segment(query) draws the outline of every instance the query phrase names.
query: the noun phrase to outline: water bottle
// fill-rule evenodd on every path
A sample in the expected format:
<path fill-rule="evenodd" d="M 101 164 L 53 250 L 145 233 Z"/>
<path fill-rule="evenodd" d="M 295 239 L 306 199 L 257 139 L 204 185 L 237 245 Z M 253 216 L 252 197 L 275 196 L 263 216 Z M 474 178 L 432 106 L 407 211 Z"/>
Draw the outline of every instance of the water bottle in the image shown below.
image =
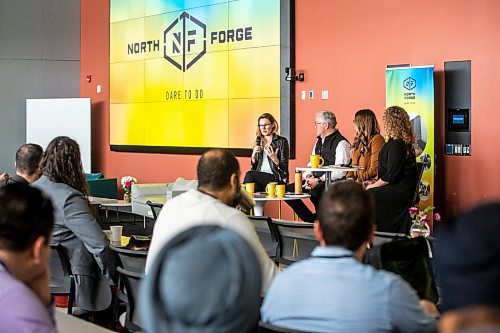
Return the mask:
<path fill-rule="evenodd" d="M 295 174 L 295 194 L 302 194 L 302 174 L 300 171 L 296 171 Z"/>

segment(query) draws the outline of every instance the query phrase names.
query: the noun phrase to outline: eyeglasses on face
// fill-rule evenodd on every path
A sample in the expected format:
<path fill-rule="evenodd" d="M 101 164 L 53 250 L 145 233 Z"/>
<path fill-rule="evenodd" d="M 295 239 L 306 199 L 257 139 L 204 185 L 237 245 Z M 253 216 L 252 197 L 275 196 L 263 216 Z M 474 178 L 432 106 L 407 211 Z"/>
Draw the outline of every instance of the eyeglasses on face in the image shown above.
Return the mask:
<path fill-rule="evenodd" d="M 268 123 L 264 124 L 258 124 L 259 127 L 264 128 L 262 127 L 267 127 L 273 125 L 271 123 Z"/>
<path fill-rule="evenodd" d="M 326 124 L 326 122 L 315 122 L 315 127 L 316 127 L 322 124 Z"/>

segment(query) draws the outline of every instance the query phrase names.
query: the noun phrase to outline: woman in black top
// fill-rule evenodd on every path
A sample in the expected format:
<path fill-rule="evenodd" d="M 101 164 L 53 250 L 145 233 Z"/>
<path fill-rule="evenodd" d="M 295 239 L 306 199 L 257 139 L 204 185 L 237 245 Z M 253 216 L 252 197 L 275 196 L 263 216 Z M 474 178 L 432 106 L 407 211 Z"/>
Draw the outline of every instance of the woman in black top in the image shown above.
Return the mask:
<path fill-rule="evenodd" d="M 264 191 L 266 186 L 270 182 L 277 182 L 285 185 L 288 181 L 289 145 L 287 139 L 277 134 L 279 127 L 277 122 L 273 116 L 268 113 L 264 113 L 258 119 L 256 134 L 257 136 L 253 150 L 251 160 L 251 170 L 247 172 L 244 179 L 244 183 L 255 183 L 255 191 Z"/>
<path fill-rule="evenodd" d="M 407 113 L 403 108 L 397 106 L 393 106 L 386 109 L 383 118 L 386 143 L 380 152 L 379 157 L 379 179 L 374 183 L 366 187 L 372 194 L 374 199 L 376 212 L 376 223 L 378 231 L 388 232 L 403 233 L 408 234 L 409 230 L 409 222 L 410 218 L 408 210 L 412 205 L 413 196 L 417 185 L 416 180 L 417 175 L 415 151 L 413 145 L 415 141 L 412 126 Z"/>

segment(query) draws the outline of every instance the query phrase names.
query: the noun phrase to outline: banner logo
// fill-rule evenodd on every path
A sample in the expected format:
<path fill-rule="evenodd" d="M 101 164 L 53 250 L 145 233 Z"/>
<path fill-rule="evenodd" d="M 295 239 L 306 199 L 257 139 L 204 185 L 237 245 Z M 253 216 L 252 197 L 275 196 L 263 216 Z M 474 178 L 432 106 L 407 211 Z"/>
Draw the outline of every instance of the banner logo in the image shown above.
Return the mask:
<path fill-rule="evenodd" d="M 184 72 L 195 64 L 206 52 L 206 25 L 186 12 L 183 12 L 178 18 L 174 20 L 166 30 L 164 30 L 164 58 L 180 70 Z"/>
<path fill-rule="evenodd" d="M 416 86 L 416 80 L 410 76 L 403 81 L 403 87 L 408 90 L 413 90 Z"/>

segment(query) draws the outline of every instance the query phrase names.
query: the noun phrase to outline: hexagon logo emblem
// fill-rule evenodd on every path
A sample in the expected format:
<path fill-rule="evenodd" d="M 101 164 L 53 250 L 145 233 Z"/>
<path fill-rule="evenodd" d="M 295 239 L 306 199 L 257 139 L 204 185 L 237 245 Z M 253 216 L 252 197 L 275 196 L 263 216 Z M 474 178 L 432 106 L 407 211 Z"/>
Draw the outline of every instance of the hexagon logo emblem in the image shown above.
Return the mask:
<path fill-rule="evenodd" d="M 193 66 L 206 52 L 206 25 L 186 12 L 183 12 L 180 16 L 173 21 L 164 31 L 164 58 L 177 68 L 184 72 Z"/>
<path fill-rule="evenodd" d="M 416 86 L 416 80 L 410 76 L 403 81 L 403 87 L 408 90 L 413 90 Z"/>

